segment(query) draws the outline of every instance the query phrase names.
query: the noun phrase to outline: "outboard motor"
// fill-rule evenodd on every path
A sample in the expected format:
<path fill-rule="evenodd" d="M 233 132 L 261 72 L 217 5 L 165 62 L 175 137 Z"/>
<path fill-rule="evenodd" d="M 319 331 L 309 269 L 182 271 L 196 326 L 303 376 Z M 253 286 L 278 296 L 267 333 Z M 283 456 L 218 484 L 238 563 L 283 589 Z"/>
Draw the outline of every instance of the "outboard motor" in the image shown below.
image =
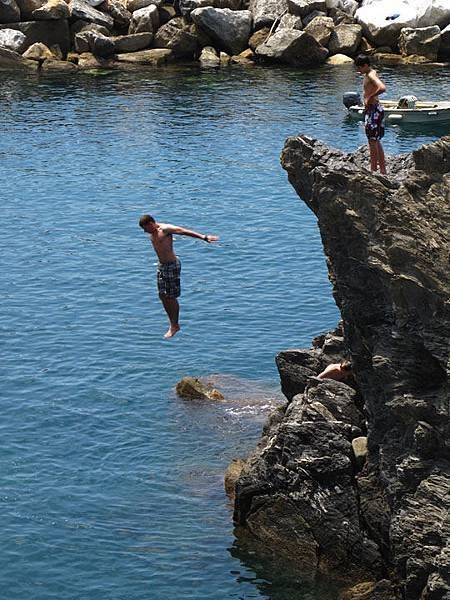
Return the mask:
<path fill-rule="evenodd" d="M 343 102 L 346 108 L 348 109 L 355 105 L 357 106 L 361 106 L 362 104 L 361 95 L 357 92 L 348 92 L 343 94 Z"/>

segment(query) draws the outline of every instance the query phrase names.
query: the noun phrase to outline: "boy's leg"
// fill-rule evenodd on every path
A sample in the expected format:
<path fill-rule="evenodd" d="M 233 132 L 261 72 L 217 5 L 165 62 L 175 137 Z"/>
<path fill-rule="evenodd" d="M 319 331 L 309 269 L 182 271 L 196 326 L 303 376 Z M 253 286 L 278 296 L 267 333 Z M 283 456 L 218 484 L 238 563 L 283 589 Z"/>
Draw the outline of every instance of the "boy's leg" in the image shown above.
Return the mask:
<path fill-rule="evenodd" d="M 180 329 L 179 322 L 179 304 L 177 298 L 171 298 L 163 294 L 159 295 L 161 301 L 170 321 L 170 325 L 169 329 L 164 336 L 165 338 L 169 338 L 174 336 Z"/>
<path fill-rule="evenodd" d="M 370 139 L 369 140 L 370 162 L 372 171 L 376 171 L 377 170 L 378 160 L 378 148 L 377 146 L 378 142 L 374 140 Z"/>
<path fill-rule="evenodd" d="M 377 152 L 378 162 L 380 169 L 380 173 L 382 174 L 386 174 L 385 158 L 384 151 L 382 146 L 381 141 L 377 141 Z"/>

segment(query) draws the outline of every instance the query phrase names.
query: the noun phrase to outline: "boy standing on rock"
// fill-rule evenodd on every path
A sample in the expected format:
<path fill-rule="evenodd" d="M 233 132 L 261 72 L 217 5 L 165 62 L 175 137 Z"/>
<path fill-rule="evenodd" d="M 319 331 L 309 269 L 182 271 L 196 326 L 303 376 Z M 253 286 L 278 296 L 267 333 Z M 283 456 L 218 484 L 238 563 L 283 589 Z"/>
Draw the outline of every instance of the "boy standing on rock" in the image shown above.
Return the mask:
<path fill-rule="evenodd" d="M 177 299 L 180 295 L 180 280 L 181 264 L 179 259 L 175 254 L 173 248 L 173 234 L 183 235 L 204 240 L 205 242 L 210 243 L 217 241 L 219 238 L 213 235 L 204 235 L 188 229 L 168 224 L 161 223 L 157 223 L 151 215 L 145 214 L 139 219 L 139 225 L 149 236 L 159 260 L 157 272 L 157 279 L 159 295 L 161 301 L 170 321 L 170 326 L 164 337 L 167 339 L 173 337 L 180 329 L 179 320 L 179 304 Z"/>
<path fill-rule="evenodd" d="M 355 60 L 358 72 L 364 75 L 363 91 L 364 93 L 364 108 L 365 106 L 364 118 L 365 130 L 369 145 L 371 170 L 376 172 L 378 166 L 381 174 L 386 174 L 385 160 L 384 151 L 381 144 L 381 140 L 384 135 L 384 110 L 379 100 L 379 95 L 385 92 L 386 88 L 384 84 L 378 77 L 376 72 L 371 66 L 369 57 L 365 55 L 359 55 Z"/>

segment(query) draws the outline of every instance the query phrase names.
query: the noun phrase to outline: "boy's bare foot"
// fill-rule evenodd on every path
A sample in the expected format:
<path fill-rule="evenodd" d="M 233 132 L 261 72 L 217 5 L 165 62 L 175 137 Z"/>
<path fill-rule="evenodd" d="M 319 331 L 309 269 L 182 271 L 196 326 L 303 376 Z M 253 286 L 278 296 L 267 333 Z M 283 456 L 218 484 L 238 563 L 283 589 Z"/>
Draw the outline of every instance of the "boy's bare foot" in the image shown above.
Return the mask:
<path fill-rule="evenodd" d="M 171 325 L 170 327 L 164 336 L 164 338 L 168 339 L 173 337 L 180 329 L 180 326 L 178 325 Z"/>

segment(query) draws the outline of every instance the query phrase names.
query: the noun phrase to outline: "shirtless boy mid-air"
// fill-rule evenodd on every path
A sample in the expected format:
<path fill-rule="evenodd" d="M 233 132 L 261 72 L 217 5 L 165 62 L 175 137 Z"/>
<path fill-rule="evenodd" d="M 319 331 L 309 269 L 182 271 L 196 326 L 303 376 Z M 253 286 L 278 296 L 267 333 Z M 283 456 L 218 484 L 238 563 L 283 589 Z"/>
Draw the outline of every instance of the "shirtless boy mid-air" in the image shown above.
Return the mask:
<path fill-rule="evenodd" d="M 364 105 L 365 109 L 364 116 L 365 131 L 368 139 L 370 154 L 371 170 L 376 172 L 378 166 L 381 174 L 386 174 L 385 159 L 384 152 L 381 144 L 381 140 L 384 135 L 384 110 L 379 100 L 379 95 L 385 92 L 386 88 L 371 65 L 369 57 L 365 55 L 358 55 L 355 60 L 355 64 L 360 74 L 364 75 L 363 89 L 364 95 Z"/>
<path fill-rule="evenodd" d="M 181 264 L 179 259 L 175 254 L 173 248 L 173 234 L 187 236 L 203 240 L 208 243 L 216 242 L 219 238 L 213 235 L 204 235 L 188 229 L 168 224 L 156 222 L 152 216 L 145 214 L 140 218 L 139 223 L 140 227 L 149 235 L 155 251 L 159 260 L 157 271 L 157 280 L 159 295 L 161 301 L 170 321 L 170 326 L 164 337 L 169 338 L 173 337 L 180 329 L 179 321 L 179 304 L 177 299 L 180 295 L 180 280 Z"/>

